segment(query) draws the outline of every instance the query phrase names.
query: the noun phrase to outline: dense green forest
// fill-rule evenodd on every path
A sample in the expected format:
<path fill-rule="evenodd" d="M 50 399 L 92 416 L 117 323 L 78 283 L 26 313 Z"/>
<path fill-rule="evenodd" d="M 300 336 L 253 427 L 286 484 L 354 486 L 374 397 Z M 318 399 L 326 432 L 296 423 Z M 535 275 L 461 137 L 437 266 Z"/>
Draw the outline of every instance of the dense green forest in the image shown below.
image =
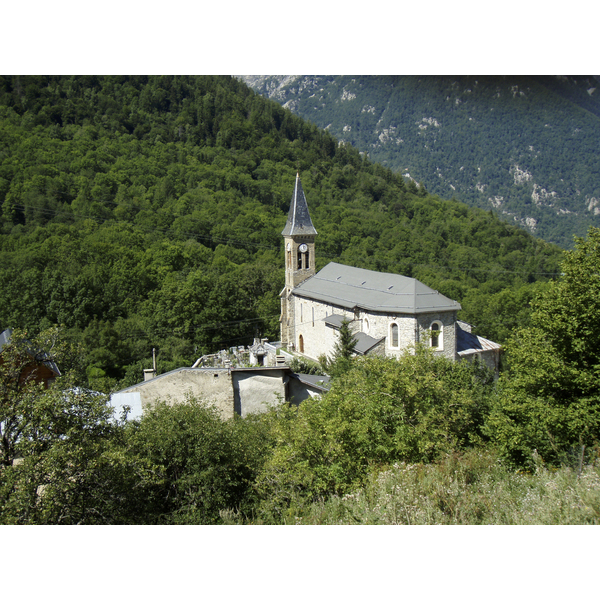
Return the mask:
<path fill-rule="evenodd" d="M 278 339 L 279 297 L 284 280 L 281 235 L 290 201 L 295 174 L 299 170 L 317 231 L 317 267 L 332 261 L 415 277 L 463 304 L 462 318 L 476 326 L 476 332 L 502 343 L 513 326 L 525 323 L 533 291 L 557 274 L 560 250 L 498 219 L 492 212 L 471 209 L 456 201 L 443 200 L 364 157 L 358 151 L 257 94 L 231 77 L 13 77 L 0 77 L 0 200 L 1 206 L 0 327 L 26 328 L 32 335 L 52 325 L 60 325 L 85 348 L 87 384 L 102 389 L 138 382 L 155 346 L 161 371 L 192 363 L 201 354 L 251 341 L 256 332 L 272 340 Z"/>
<path fill-rule="evenodd" d="M 276 100 L 300 116 L 328 130 L 339 139 L 350 143 L 376 161 L 425 185 L 427 189 L 443 197 L 454 197 L 472 206 L 494 210 L 501 218 L 519 225 L 538 236 L 566 248 L 572 248 L 574 235 L 584 236 L 589 226 L 600 225 L 600 175 L 597 158 L 600 129 L 600 83 L 597 77 L 504 76 L 246 76 L 242 78 L 256 90 Z"/>
<path fill-rule="evenodd" d="M 599 523 L 600 517 L 599 425 L 600 230 L 594 228 L 567 253 L 484 211 L 433 196 L 308 123 L 229 77 L 43 77 L 0 77 L 0 182 L 2 209 L 0 243 L 0 327 L 15 330 L 0 360 L 0 522 L 4 524 L 489 523 Z M 317 236 L 317 267 L 331 261 L 414 276 L 462 303 L 461 317 L 477 326 L 476 332 L 505 343 L 507 363 L 498 381 L 481 364 L 437 358 L 420 346 L 398 359 L 341 358 L 329 393 L 294 407 L 281 405 L 264 414 L 224 421 L 198 398 L 172 407 L 159 403 L 133 423 L 113 414 L 103 393 L 140 380 L 156 346 L 160 371 L 191 364 L 201 353 L 251 340 L 257 331 L 275 340 L 278 334 L 279 294 L 284 282 L 281 238 L 296 172 L 300 170 Z M 32 366 L 53 359 L 64 374 L 47 390 L 26 375 Z"/>

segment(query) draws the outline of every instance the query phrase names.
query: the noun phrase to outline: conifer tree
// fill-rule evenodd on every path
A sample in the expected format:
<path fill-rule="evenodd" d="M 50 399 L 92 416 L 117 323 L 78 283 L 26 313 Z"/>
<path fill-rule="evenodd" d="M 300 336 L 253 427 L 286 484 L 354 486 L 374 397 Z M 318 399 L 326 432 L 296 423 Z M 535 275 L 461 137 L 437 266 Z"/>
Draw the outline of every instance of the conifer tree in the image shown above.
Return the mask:
<path fill-rule="evenodd" d="M 351 366 L 351 360 L 357 341 L 354 337 L 349 325 L 351 322 L 344 318 L 340 327 L 338 334 L 338 340 L 335 346 L 332 358 L 329 362 L 330 371 L 332 376 L 338 376 L 348 371 Z"/>

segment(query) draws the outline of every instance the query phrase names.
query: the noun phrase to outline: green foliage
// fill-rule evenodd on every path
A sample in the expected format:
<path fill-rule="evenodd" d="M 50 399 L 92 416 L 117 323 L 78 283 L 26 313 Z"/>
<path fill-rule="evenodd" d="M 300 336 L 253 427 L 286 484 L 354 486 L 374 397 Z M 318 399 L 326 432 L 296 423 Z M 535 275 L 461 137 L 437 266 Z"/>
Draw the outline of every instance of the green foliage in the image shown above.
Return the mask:
<path fill-rule="evenodd" d="M 430 461 L 444 453 L 479 444 L 482 439 L 480 431 L 486 413 L 492 381 L 486 369 L 465 362 L 455 363 L 443 358 L 435 358 L 427 349 L 417 348 L 415 355 L 407 354 L 400 359 L 360 358 L 346 375 L 336 380 L 331 390 L 323 398 L 304 401 L 297 410 L 281 409 L 274 423 L 275 436 L 278 443 L 257 480 L 257 489 L 263 500 L 262 509 L 269 514 L 282 514 L 298 495 L 310 500 L 336 493 L 343 493 L 364 481 L 370 468 L 399 460 Z"/>
<path fill-rule="evenodd" d="M 60 337 L 53 331 L 29 340 L 17 330 L 2 351 L 0 369 L 0 425 L 2 457 L 0 464 L 0 522 L 15 524 L 94 524 L 217 523 L 222 509 L 245 511 L 251 507 L 253 495 L 251 484 L 272 443 L 268 421 L 255 419 L 222 421 L 216 412 L 192 399 L 186 404 L 171 406 L 161 403 L 145 413 L 140 422 L 124 423 L 114 419 L 105 395 L 75 387 L 70 373 L 63 375 L 48 389 L 35 382 L 32 369 L 41 362 L 65 355 Z M 54 340 L 55 353 L 49 354 L 48 340 Z"/>
<path fill-rule="evenodd" d="M 48 361 L 67 363 L 73 351 L 56 330 L 49 330 L 29 340 L 24 332 L 15 330 L 0 356 L 0 431 L 1 435 L 0 474 L 0 523 L 79 524 L 139 522 L 136 511 L 146 480 L 155 476 L 142 461 L 134 460 L 114 444 L 119 425 L 111 420 L 112 412 L 105 396 L 76 386 L 76 368 L 60 377 L 48 388 L 40 381 L 39 372 Z"/>
<path fill-rule="evenodd" d="M 291 369 L 294 373 L 298 373 L 312 375 L 325 375 L 324 371 L 321 367 L 321 365 L 303 357 L 294 357 L 291 361 L 289 365 Z"/>
<path fill-rule="evenodd" d="M 514 472 L 503 465 L 494 452 L 469 450 L 444 456 L 432 464 L 398 462 L 371 473 L 364 487 L 342 495 L 335 495 L 312 502 L 299 501 L 284 515 L 267 515 L 251 520 L 253 524 L 276 522 L 283 524 L 330 525 L 552 525 L 564 524 L 577 525 L 600 524 L 600 468 L 597 464 L 584 466 L 580 472 L 569 468 L 549 469 L 539 463 L 533 473 Z M 239 515 L 229 514 L 227 523 L 246 523 Z"/>
<path fill-rule="evenodd" d="M 354 348 L 356 347 L 357 341 L 353 336 L 350 326 L 350 322 L 345 318 L 342 322 L 338 331 L 338 339 L 334 347 L 333 354 L 331 358 L 327 361 L 328 372 L 334 377 L 338 377 L 349 371 L 352 365 L 352 360 Z"/>
<path fill-rule="evenodd" d="M 103 432 L 108 416 L 105 398 L 97 399 L 87 391 L 76 388 L 77 382 L 73 377 L 74 369 L 69 377 L 58 378 L 49 389 L 44 381 L 57 377 L 56 362 L 64 362 L 66 367 L 71 361 L 71 367 L 77 366 L 76 352 L 62 339 L 60 331 L 53 327 L 30 339 L 24 331 L 13 330 L 9 343 L 4 346 L 0 355 L 0 464 L 10 465 L 16 457 L 46 450 L 59 440 L 76 439 L 91 427 L 99 435 Z"/>
<path fill-rule="evenodd" d="M 533 304 L 530 327 L 518 331 L 507 346 L 507 354 L 510 371 L 503 376 L 498 406 L 489 420 L 488 429 L 507 457 L 515 464 L 528 464 L 535 449 L 545 460 L 557 463 L 582 446 L 591 446 L 599 442 L 600 414 L 600 270 L 600 229 L 590 228 L 587 240 L 578 239 L 575 250 L 567 252 L 562 266 L 564 273 L 559 280 L 550 284 L 547 289 Z"/>
<path fill-rule="evenodd" d="M 99 436 L 92 430 L 88 430 L 76 440 L 71 437 L 59 440 L 45 451 L 28 455 L 12 466 L 0 467 L 0 522 L 6 524 L 63 524 L 67 525 L 86 524 L 140 524 L 147 523 L 148 514 L 141 508 L 147 506 L 153 492 L 163 479 L 163 475 L 156 466 L 141 458 L 128 453 L 118 441 L 118 426 L 113 423 L 111 431 Z"/>
<path fill-rule="evenodd" d="M 139 507 L 147 522 L 167 523 L 212 524 L 220 522 L 220 510 L 231 509 L 243 511 L 248 508 L 252 481 L 261 459 L 265 437 L 260 427 L 252 429 L 240 419 L 222 421 L 216 411 L 191 398 L 186 403 L 170 406 L 161 402 L 146 413 L 139 423 L 128 428 L 126 443 L 127 451 L 137 458 L 147 462 L 160 470 L 162 478 Z"/>
<path fill-rule="evenodd" d="M 547 282 L 538 282 L 531 284 L 525 284 L 519 283 L 513 287 L 508 287 L 497 291 L 497 285 L 490 281 L 477 289 L 471 289 L 462 302 L 462 319 L 470 323 L 478 323 L 474 331 L 481 336 L 501 344 L 505 343 L 516 330 L 530 326 L 531 304 L 547 287 Z"/>
<path fill-rule="evenodd" d="M 254 89 L 292 107 L 297 114 L 325 128 L 345 143 L 367 152 L 370 158 L 408 177 L 407 188 L 411 193 L 424 192 L 425 187 L 416 181 L 425 181 L 428 192 L 445 197 L 454 197 L 471 206 L 493 211 L 501 219 L 519 223 L 544 239 L 572 249 L 573 235 L 584 235 L 590 225 L 599 226 L 599 216 L 593 212 L 600 192 L 600 175 L 597 168 L 596 145 L 599 129 L 600 102 L 595 77 L 507 76 L 346 76 L 297 76 L 282 83 L 280 76 L 257 78 L 250 76 L 244 78 Z"/>

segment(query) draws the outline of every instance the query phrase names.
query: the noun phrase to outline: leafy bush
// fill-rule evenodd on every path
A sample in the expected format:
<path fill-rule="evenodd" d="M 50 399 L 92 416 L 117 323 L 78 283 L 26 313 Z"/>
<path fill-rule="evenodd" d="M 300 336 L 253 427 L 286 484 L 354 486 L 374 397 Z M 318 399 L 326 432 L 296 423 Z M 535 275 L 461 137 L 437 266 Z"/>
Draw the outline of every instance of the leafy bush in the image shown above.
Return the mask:
<path fill-rule="evenodd" d="M 280 409 L 273 425 L 277 444 L 257 480 L 257 490 L 263 501 L 262 510 L 264 514 L 283 514 L 294 500 L 303 497 L 313 500 L 333 493 L 342 494 L 364 482 L 370 468 L 400 460 L 413 461 L 431 461 L 444 453 L 479 444 L 482 440 L 480 430 L 487 412 L 488 398 L 493 386 L 493 379 L 490 373 L 479 365 L 437 358 L 427 349 L 419 347 L 414 354 L 406 354 L 400 359 L 359 358 L 348 373 L 335 381 L 330 392 L 322 398 L 304 401 L 297 409 Z"/>
<path fill-rule="evenodd" d="M 298 373 L 312 375 L 324 375 L 323 370 L 319 364 L 302 357 L 294 357 L 291 361 L 289 366 L 294 373 Z"/>
<path fill-rule="evenodd" d="M 162 471 L 163 479 L 148 495 L 144 506 L 139 508 L 146 513 L 148 522 L 210 524 L 219 522 L 219 511 L 228 508 L 244 511 L 250 505 L 251 485 L 264 452 L 263 445 L 267 439 L 259 424 L 252 428 L 252 422 L 245 423 L 240 419 L 222 421 L 214 408 L 205 406 L 191 397 L 186 403 L 170 406 L 162 402 L 149 410 L 138 423 L 133 424 L 128 434 L 127 449 L 139 459 L 145 460 Z"/>

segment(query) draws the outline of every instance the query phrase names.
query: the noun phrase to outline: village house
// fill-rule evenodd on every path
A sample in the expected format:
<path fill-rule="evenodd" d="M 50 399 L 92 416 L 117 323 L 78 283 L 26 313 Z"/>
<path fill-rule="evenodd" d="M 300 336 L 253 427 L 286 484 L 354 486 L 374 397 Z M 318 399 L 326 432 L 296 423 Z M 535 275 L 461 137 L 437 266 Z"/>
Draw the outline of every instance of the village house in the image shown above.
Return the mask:
<path fill-rule="evenodd" d="M 19 370 L 19 385 L 23 385 L 27 382 L 34 381 L 37 383 L 42 383 L 44 388 L 47 390 L 57 377 L 61 376 L 60 370 L 53 360 L 48 357 L 46 353 L 31 346 L 28 342 L 24 342 L 25 354 L 28 358 L 23 358 L 21 362 L 18 366 Z M 12 329 L 6 329 L 0 335 L 0 365 L 5 361 L 3 355 L 5 348 L 12 342 Z"/>
<path fill-rule="evenodd" d="M 294 374 L 288 366 L 280 366 L 264 367 L 184 367 L 156 376 L 112 394 L 110 401 L 118 417 L 126 406 L 129 410 L 128 419 L 136 419 L 141 417 L 144 409 L 161 401 L 171 404 L 183 402 L 192 397 L 213 407 L 217 410 L 222 419 L 232 418 L 235 413 L 243 417 L 250 414 L 261 413 L 284 402 L 297 405 L 307 398 L 323 394 L 327 391 L 329 377 Z"/>

